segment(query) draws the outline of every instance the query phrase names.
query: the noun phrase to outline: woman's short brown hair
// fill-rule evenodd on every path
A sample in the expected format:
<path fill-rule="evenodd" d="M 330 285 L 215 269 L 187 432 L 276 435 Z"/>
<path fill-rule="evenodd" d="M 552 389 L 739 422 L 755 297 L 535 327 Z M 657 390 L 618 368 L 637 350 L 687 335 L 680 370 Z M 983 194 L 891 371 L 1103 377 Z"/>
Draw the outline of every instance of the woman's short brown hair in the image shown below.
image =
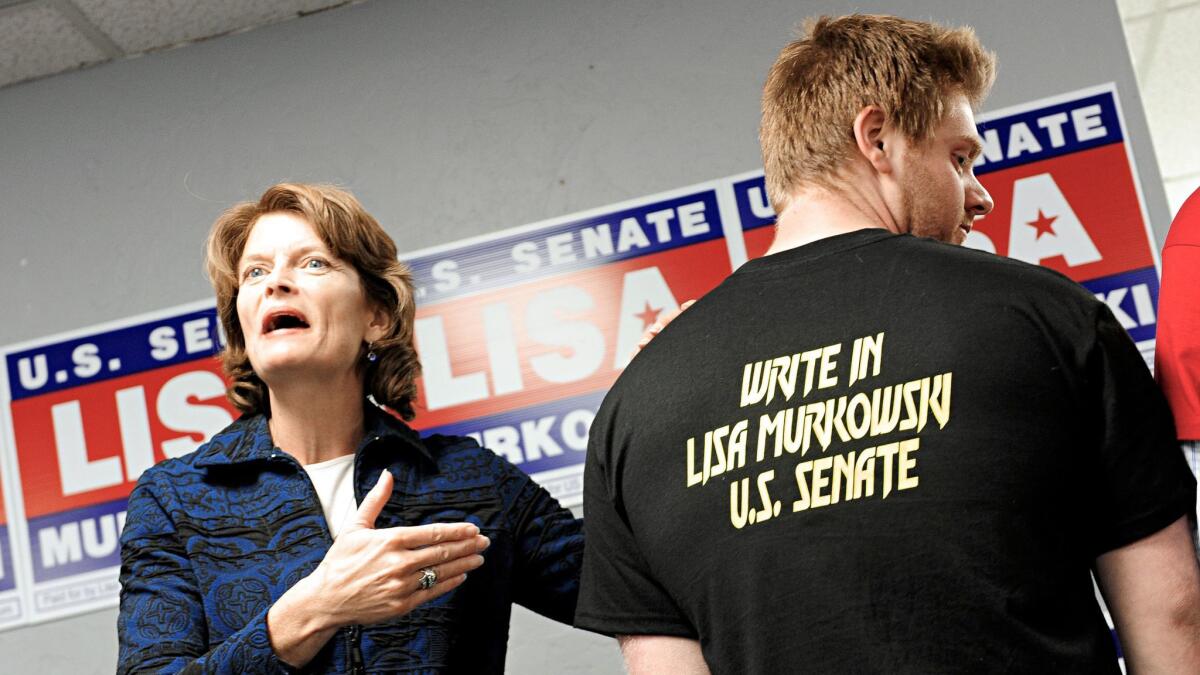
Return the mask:
<path fill-rule="evenodd" d="M 384 337 L 371 346 L 378 358 L 366 368 L 364 393 L 410 420 L 420 368 L 413 337 L 415 309 L 411 274 L 407 266 L 398 260 L 395 243 L 351 193 L 331 185 L 283 183 L 269 187 L 258 201 L 235 204 L 215 221 L 206 244 L 206 271 L 216 293 L 217 311 L 227 340 L 221 358 L 229 384 L 226 396 L 241 413 L 269 413 L 269 399 L 265 383 L 255 374 L 248 358 L 237 310 L 238 264 L 252 227 L 262 215 L 278 212 L 294 213 L 308 222 L 333 255 L 356 268 L 368 300 L 382 308 L 391 316 L 391 325 Z"/>
<path fill-rule="evenodd" d="M 888 121 L 914 142 L 928 139 L 943 116 L 946 95 L 961 91 L 974 108 L 981 104 L 990 89 L 995 77 L 995 55 L 983 48 L 970 27 L 952 28 L 932 23 L 878 15 L 850 15 L 836 18 L 822 17 L 806 21 L 800 38 L 785 47 L 770 70 L 763 95 L 760 136 L 768 196 L 777 213 L 782 212 L 791 193 L 807 182 L 821 183 L 833 177 L 853 146 L 853 121 L 862 108 L 873 105 L 882 109 Z"/>

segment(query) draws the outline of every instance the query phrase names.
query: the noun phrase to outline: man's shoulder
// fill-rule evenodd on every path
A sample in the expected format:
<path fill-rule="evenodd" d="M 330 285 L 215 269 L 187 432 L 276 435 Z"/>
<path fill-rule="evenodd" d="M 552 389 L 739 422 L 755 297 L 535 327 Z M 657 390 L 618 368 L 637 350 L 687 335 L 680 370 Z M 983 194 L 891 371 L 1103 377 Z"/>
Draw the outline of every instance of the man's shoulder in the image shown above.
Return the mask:
<path fill-rule="evenodd" d="M 1078 289 L 1078 284 L 1065 275 L 1047 267 L 981 250 L 961 245 L 956 245 L 925 238 L 909 236 L 900 236 L 892 240 L 896 245 L 904 248 L 907 255 L 928 257 L 931 263 L 939 262 L 951 266 L 963 265 L 969 267 L 973 273 L 1025 281 L 1030 283 Z"/>
<path fill-rule="evenodd" d="M 965 303 L 991 301 L 1009 305 L 1021 305 L 1067 312 L 1079 316 L 1093 316 L 1101 302 L 1093 293 L 1061 272 L 1036 264 L 980 250 L 914 237 L 895 237 L 900 255 L 912 263 L 911 268 L 914 275 L 923 277 L 940 288 L 950 289 L 947 296 L 954 302 Z"/>
<path fill-rule="evenodd" d="M 816 308 L 860 308 L 865 312 L 892 312 L 905 317 L 917 307 L 950 328 L 966 320 L 1000 328 L 1033 316 L 1039 325 L 1057 326 L 1069 334 L 1090 324 L 1103 304 L 1083 286 L 1055 270 L 987 252 L 911 236 L 871 237 L 864 246 L 841 250 L 813 265 L 820 283 L 811 286 L 806 268 L 812 261 L 801 260 L 736 272 L 681 314 L 636 355 L 612 387 L 601 409 L 602 418 L 617 412 L 627 416 L 652 401 L 657 409 L 680 398 L 681 383 L 702 384 L 704 374 L 765 336 L 806 331 L 816 316 L 825 326 L 836 318 L 826 311 L 815 315 Z M 876 291 L 891 299 L 880 306 Z M 845 283 L 828 283 L 841 275 Z M 789 309 L 783 311 L 778 303 L 786 302 Z M 796 275 L 781 274 L 785 267 Z"/>
<path fill-rule="evenodd" d="M 944 277 L 959 274 L 1013 284 L 1019 283 L 1035 289 L 1062 290 L 1074 295 L 1083 289 L 1068 277 L 1049 268 L 982 250 L 910 235 L 898 235 L 876 230 L 866 230 L 840 235 L 802 247 L 751 261 L 739 269 L 709 294 L 718 297 L 722 295 L 734 301 L 765 280 L 757 273 L 768 272 L 774 278 L 820 274 L 837 274 L 836 270 L 853 267 L 854 274 L 870 276 L 872 272 L 893 273 L 897 266 L 908 276 Z M 887 278 L 885 282 L 902 280 Z"/>

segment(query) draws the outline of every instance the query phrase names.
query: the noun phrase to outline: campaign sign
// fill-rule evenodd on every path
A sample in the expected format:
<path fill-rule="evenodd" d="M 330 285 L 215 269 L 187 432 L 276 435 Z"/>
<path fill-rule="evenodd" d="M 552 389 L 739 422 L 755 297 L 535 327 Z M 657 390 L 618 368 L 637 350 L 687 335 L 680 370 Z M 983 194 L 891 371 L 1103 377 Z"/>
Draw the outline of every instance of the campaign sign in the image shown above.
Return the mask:
<path fill-rule="evenodd" d="M 516 464 L 566 505 L 581 502 L 581 472 L 590 423 L 606 391 L 633 354 L 644 331 L 684 300 L 700 297 L 731 273 L 730 257 L 716 183 L 569 216 L 407 256 L 418 288 L 418 311 L 414 330 L 423 367 L 415 425 L 424 432 L 467 435 Z"/>
<path fill-rule="evenodd" d="M 112 604 L 116 596 L 119 542 L 128 494 L 143 471 L 161 460 L 188 453 L 235 418 L 224 397 L 225 387 L 215 355 L 222 341 L 212 303 L 202 303 L 157 315 L 144 316 L 66 336 L 59 336 L 6 349 L 1 353 L 7 375 L 4 392 L 16 486 L 28 569 L 31 620 L 45 619 Z"/>
<path fill-rule="evenodd" d="M 755 172 L 732 182 L 739 217 L 744 233 L 745 248 L 748 259 L 758 258 L 765 254 L 773 240 L 774 233 L 775 213 L 766 194 L 765 181 L 762 172 Z"/>
<path fill-rule="evenodd" d="M 1126 137 L 1115 85 L 1109 84 L 982 115 L 977 124 L 984 148 L 974 170 L 996 204 L 991 213 L 976 222 L 964 245 L 1052 268 L 1083 284 L 1108 306 L 1137 343 L 1148 364 L 1153 362 L 1158 286 L 1158 254 Z"/>
<path fill-rule="evenodd" d="M 17 585 L 12 543 L 13 539 L 7 516 L 7 507 L 5 506 L 4 495 L 8 491 L 0 489 L 0 627 L 20 623 L 23 618 L 22 604 Z M 2 479 L 8 475 L 9 471 L 4 471 L 0 477 L 0 486 L 4 485 Z"/>
<path fill-rule="evenodd" d="M 976 164 L 976 172 L 996 203 L 991 214 L 977 221 L 966 245 L 1053 268 L 1080 282 L 1155 265 L 1154 247 L 1117 106 L 1115 90 L 1106 87 L 981 116 L 978 126 L 984 149 Z"/>

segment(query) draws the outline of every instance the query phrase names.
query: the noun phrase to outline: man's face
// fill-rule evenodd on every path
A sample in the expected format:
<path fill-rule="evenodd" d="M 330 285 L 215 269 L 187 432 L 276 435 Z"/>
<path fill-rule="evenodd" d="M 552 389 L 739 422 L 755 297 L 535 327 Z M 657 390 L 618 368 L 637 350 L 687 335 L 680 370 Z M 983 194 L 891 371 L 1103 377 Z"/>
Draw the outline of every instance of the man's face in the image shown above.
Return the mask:
<path fill-rule="evenodd" d="M 900 188 L 901 203 L 897 210 L 899 231 L 961 245 L 970 230 L 974 219 L 986 215 L 994 207 L 990 196 L 974 176 L 973 164 L 981 149 L 971 108 L 964 94 L 957 93 L 948 97 L 945 115 L 935 130 L 932 138 L 920 144 L 905 143 L 901 153 L 897 178 Z"/>

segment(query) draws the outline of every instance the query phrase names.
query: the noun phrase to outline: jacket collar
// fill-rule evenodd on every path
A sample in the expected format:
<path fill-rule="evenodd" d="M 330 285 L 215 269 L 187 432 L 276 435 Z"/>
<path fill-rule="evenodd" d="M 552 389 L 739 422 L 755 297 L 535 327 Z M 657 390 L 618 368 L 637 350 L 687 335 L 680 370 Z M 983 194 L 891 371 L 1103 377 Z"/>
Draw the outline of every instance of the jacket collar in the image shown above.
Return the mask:
<path fill-rule="evenodd" d="M 267 416 L 260 414 L 246 414 L 218 433 L 198 451 L 195 465 L 199 467 L 230 465 L 259 461 L 270 461 L 285 458 L 287 454 L 275 446 L 271 437 Z M 360 453 L 370 446 L 399 450 L 403 454 L 414 454 L 431 463 L 436 463 L 434 456 L 420 438 L 419 434 L 398 418 L 368 402 L 364 407 L 364 436 L 355 451 Z"/>

